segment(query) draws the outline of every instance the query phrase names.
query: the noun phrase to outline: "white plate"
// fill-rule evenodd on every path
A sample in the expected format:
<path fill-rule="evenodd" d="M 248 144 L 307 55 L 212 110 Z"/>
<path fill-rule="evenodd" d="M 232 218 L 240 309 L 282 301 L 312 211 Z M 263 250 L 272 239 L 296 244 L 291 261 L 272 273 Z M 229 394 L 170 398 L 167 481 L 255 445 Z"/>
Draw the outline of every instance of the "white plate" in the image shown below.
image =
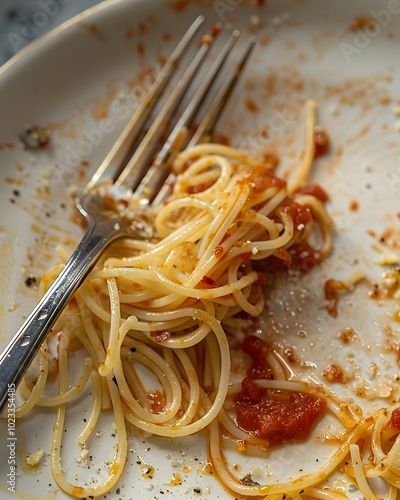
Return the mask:
<path fill-rule="evenodd" d="M 396 2 L 376 1 L 269 0 L 265 6 L 233 0 L 187 2 L 183 0 L 111 0 L 79 17 L 22 52 L 0 70 L 0 211 L 1 215 L 0 314 L 1 346 L 5 345 L 36 301 L 36 291 L 23 283 L 29 274 L 39 275 L 55 260 L 53 247 L 65 237 L 77 239 L 81 233 L 61 204 L 68 204 L 67 183 L 82 185 L 110 148 L 127 119 L 126 113 L 146 86 L 145 68 L 159 68 L 161 56 L 168 55 L 178 38 L 198 13 L 205 13 L 208 25 L 218 20 L 241 28 L 242 32 L 255 34 L 260 41 L 243 79 L 218 127 L 235 144 L 247 150 L 279 152 L 283 170 L 294 167 L 301 149 L 305 98 L 316 98 L 319 108 L 319 121 L 329 132 L 332 141 L 331 154 L 317 161 L 312 180 L 321 184 L 331 195 L 329 207 L 336 224 L 334 255 L 300 282 L 285 282 L 270 296 L 270 340 L 295 347 L 300 358 L 320 378 L 325 365 L 336 361 L 355 376 L 347 385 L 333 384 L 331 389 L 353 399 L 368 411 L 388 404 L 388 399 L 370 400 L 356 397 L 356 387 L 363 384 L 373 388 L 385 379 L 392 390 L 389 400 L 398 398 L 396 337 L 400 330 L 392 315 L 400 308 L 395 302 L 379 303 L 368 298 L 369 281 L 381 281 L 377 239 L 387 227 L 399 229 L 400 137 L 393 108 L 400 105 L 400 71 L 398 60 L 400 41 L 400 11 Z M 213 477 L 200 472 L 206 460 L 205 435 L 177 440 L 131 436 L 129 461 L 118 489 L 110 493 L 106 498 L 194 498 L 198 487 L 206 498 L 225 498 L 229 495 Z M 17 488 L 20 498 L 63 498 L 48 471 L 49 433 L 54 416 L 35 413 L 17 424 Z M 266 464 L 241 463 L 239 477 L 253 468 L 254 478 L 260 482 L 297 476 L 300 468 L 313 471 L 315 456 L 326 459 L 329 447 L 321 442 L 328 432 L 336 432 L 322 419 L 311 442 L 274 449 Z M 329 316 L 323 306 L 323 284 L 327 278 L 341 279 L 356 270 L 365 270 L 368 280 L 340 301 L 338 319 Z M 18 137 L 26 124 L 46 126 L 53 130 L 49 148 L 34 152 L 25 151 Z M 93 440 L 91 469 L 78 469 L 86 481 L 98 478 L 97 467 L 103 467 L 109 448 L 106 434 Z M 1 421 L 0 486 L 1 498 L 16 498 L 7 491 L 8 455 L 5 421 Z M 352 32 L 348 27 L 358 14 L 376 18 L 375 31 Z M 42 447 L 47 454 L 37 469 L 29 471 L 24 456 Z M 336 336 L 347 326 L 355 328 L 359 340 L 346 346 Z M 156 468 L 153 479 L 142 477 L 141 461 Z M 173 472 L 180 472 L 184 484 L 177 486 L 166 485 Z M 67 428 L 72 436 L 83 415 L 73 415 Z M 378 377 L 371 378 L 370 363 L 377 363 Z M 101 131 L 99 119 L 107 119 L 108 128 Z M 261 131 L 266 125 L 271 133 L 266 140 Z M 119 92 L 125 92 L 129 103 L 119 100 Z M 257 111 L 249 109 L 249 97 L 256 103 Z M 356 211 L 349 209 L 354 200 L 360 205 Z M 348 490 L 345 483 L 335 482 L 336 486 Z"/>

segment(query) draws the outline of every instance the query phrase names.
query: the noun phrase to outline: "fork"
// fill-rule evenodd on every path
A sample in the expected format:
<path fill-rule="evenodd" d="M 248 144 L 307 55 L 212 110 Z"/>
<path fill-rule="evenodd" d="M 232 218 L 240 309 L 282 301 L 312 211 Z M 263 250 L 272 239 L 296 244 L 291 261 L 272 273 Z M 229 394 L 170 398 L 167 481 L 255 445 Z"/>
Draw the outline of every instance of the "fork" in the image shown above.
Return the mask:
<path fill-rule="evenodd" d="M 75 197 L 76 207 L 87 223 L 86 232 L 62 271 L 0 356 L 0 415 L 7 404 L 9 389 L 17 386 L 50 331 L 66 305 L 95 264 L 102 251 L 112 242 L 121 237 L 147 239 L 152 235 L 144 216 L 166 198 L 174 180 L 169 167 L 177 151 L 188 145 L 192 146 L 211 136 L 218 119 L 255 45 L 254 37 L 248 40 L 240 57 L 213 97 L 194 134 L 189 138 L 195 119 L 226 61 L 240 33 L 234 30 L 208 70 L 202 82 L 198 85 L 184 110 L 179 116 L 178 107 L 200 68 L 204 63 L 217 33 L 222 27 L 215 27 L 201 38 L 201 42 L 195 55 L 152 122 L 151 114 L 167 89 L 167 84 L 177 69 L 179 63 L 193 41 L 204 20 L 200 15 L 193 23 L 180 41 L 109 153 L 80 194 Z M 173 119 L 176 124 L 170 126 L 170 133 L 153 161 L 157 145 L 161 142 L 165 127 Z M 129 200 L 135 200 L 134 212 L 119 209 Z"/>

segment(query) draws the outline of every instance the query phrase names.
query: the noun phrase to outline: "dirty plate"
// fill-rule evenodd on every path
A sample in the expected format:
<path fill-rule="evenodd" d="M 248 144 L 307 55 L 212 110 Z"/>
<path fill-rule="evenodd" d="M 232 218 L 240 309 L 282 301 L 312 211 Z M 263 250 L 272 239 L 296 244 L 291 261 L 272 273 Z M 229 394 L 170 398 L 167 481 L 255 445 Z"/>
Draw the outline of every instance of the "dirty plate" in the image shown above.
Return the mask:
<path fill-rule="evenodd" d="M 320 183 L 330 195 L 329 209 L 335 221 L 334 254 L 315 271 L 296 281 L 285 280 L 270 294 L 266 327 L 270 340 L 294 349 L 301 362 L 320 380 L 328 364 L 341 365 L 348 383 L 328 383 L 330 388 L 369 412 L 398 399 L 398 305 L 395 300 L 376 301 L 371 298 L 371 283 L 381 284 L 383 268 L 379 263 L 383 251 L 398 260 L 400 253 L 400 137 L 399 133 L 400 77 L 400 16 L 395 2 L 379 1 L 271 0 L 267 2 L 213 1 L 113 0 L 86 12 L 24 50 L 0 70 L 0 214 L 0 319 L 1 347 L 13 335 L 37 300 L 36 278 L 56 260 L 54 246 L 80 237 L 82 231 L 73 220 L 68 186 L 81 187 L 105 156 L 162 63 L 189 24 L 200 12 L 206 16 L 206 26 L 223 21 L 226 28 L 239 27 L 245 40 L 248 34 L 256 35 L 258 43 L 250 64 L 220 123 L 218 133 L 236 146 L 253 154 L 276 153 L 281 159 L 280 170 L 287 173 L 296 167 L 302 146 L 305 99 L 312 98 L 318 102 L 318 121 L 330 132 L 331 152 L 316 162 L 311 181 Z M 150 437 L 144 438 L 132 431 L 129 440 L 129 460 L 119 485 L 106 498 L 228 498 L 228 494 L 208 471 L 205 434 L 178 440 Z M 1 499 L 16 498 L 9 490 L 13 462 L 19 466 L 14 480 L 20 498 L 63 498 L 49 472 L 49 435 L 54 419 L 52 412 L 35 412 L 16 423 L 15 448 L 7 446 L 7 421 L 1 421 L 0 486 Z M 338 431 L 323 418 L 308 442 L 274 449 L 266 461 L 247 461 L 233 456 L 230 462 L 239 478 L 251 471 L 253 479 L 261 483 L 283 481 L 315 468 L 315 459 L 325 460 L 337 445 L 331 438 Z M 89 463 L 76 463 L 80 450 L 68 447 L 64 462 L 67 474 L 90 484 L 101 479 L 110 450 L 112 422 L 105 422 L 103 432 L 92 439 Z M 324 283 L 328 278 L 341 279 L 360 269 L 368 278 L 339 302 L 337 318 L 330 317 L 324 306 Z M 19 137 L 26 125 L 43 127 L 51 132 L 48 147 L 33 151 L 25 148 Z M 69 417 L 65 441 L 72 444 L 85 416 L 76 410 Z M 342 477 L 333 477 L 331 483 L 354 499 L 360 496 Z M 28 466 L 25 456 L 43 448 L 44 456 L 37 467 Z M 356 342 L 345 343 L 339 334 L 350 327 L 356 334 Z"/>

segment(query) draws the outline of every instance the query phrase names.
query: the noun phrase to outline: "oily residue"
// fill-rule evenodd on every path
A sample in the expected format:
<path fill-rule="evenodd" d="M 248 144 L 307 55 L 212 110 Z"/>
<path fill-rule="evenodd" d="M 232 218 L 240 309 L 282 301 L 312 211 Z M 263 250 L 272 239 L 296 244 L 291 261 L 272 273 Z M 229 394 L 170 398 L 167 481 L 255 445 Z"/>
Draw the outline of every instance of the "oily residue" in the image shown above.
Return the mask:
<path fill-rule="evenodd" d="M 340 84 L 330 85 L 326 86 L 323 97 L 327 99 L 334 97 L 338 97 L 340 105 L 356 106 L 364 110 L 368 110 L 377 105 L 385 105 L 390 101 L 391 97 L 387 85 L 392 83 L 393 77 L 388 74 L 376 74 L 369 77 L 356 77 L 343 80 Z"/>
<path fill-rule="evenodd" d="M 14 263 L 14 241 L 18 230 L 14 227 L 10 227 L 0 226 L 0 253 L 1 257 L 0 266 L 0 340 L 4 339 L 5 331 L 5 313 L 9 306 L 6 301 L 10 296 L 9 294 L 11 278 L 11 273 Z"/>
<path fill-rule="evenodd" d="M 351 22 L 348 28 L 352 31 L 367 30 L 365 29 L 373 30 L 375 27 L 375 23 L 374 19 L 370 16 L 363 15 L 359 15 L 354 18 Z"/>
<path fill-rule="evenodd" d="M 210 7 L 211 3 L 207 0 L 167 0 L 166 4 L 171 8 L 177 12 L 181 12 L 185 10 L 188 6 L 194 4 L 199 6 L 203 8 Z"/>
<path fill-rule="evenodd" d="M 104 42 L 108 39 L 105 35 L 95 23 L 91 23 L 81 22 L 78 25 L 84 28 L 92 35 L 100 40 Z"/>
<path fill-rule="evenodd" d="M 317 61 L 322 60 L 325 56 L 328 50 L 335 46 L 335 43 L 337 39 L 337 33 L 331 30 L 327 30 L 322 33 L 313 35 L 311 39 L 313 48 Z"/>
<path fill-rule="evenodd" d="M 14 148 L 14 144 L 11 142 L 6 142 L 4 143 L 0 143 L 0 151 L 2 151 L 4 149 L 12 149 Z"/>
<path fill-rule="evenodd" d="M 92 118 L 96 121 L 100 121 L 104 119 L 108 118 L 111 104 L 115 98 L 118 92 L 117 88 L 112 85 L 108 87 L 105 97 L 97 97 L 92 103 L 92 108 L 91 112 Z"/>

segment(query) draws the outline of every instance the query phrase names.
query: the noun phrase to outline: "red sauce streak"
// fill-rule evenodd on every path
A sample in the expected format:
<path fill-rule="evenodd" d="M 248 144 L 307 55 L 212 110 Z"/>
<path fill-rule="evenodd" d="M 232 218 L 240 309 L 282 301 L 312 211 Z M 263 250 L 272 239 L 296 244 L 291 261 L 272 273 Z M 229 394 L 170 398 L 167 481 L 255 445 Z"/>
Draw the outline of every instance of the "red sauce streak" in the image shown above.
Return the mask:
<path fill-rule="evenodd" d="M 262 155 L 263 161 L 266 166 L 272 170 L 275 170 L 279 164 L 279 159 L 276 155 L 269 153 L 262 153 Z M 263 136 L 268 137 L 269 135 L 266 131 L 263 135 L 262 133 Z"/>
<path fill-rule="evenodd" d="M 271 367 L 268 363 L 267 359 L 270 349 L 268 345 L 261 339 L 255 336 L 248 336 L 244 341 L 242 345 L 242 350 L 248 354 L 253 358 L 252 364 L 248 372 L 248 376 L 253 379 L 274 379 Z"/>
<path fill-rule="evenodd" d="M 310 221 L 312 217 L 311 212 L 309 207 L 297 204 L 298 203 L 293 203 L 289 205 L 284 207 L 283 206 L 283 211 L 289 215 L 293 220 L 294 228 L 296 229 L 298 225 L 302 224 L 306 225 Z"/>
<path fill-rule="evenodd" d="M 344 374 L 342 368 L 338 365 L 334 364 L 330 364 L 324 369 L 323 374 L 324 377 L 327 381 L 332 382 L 343 383 L 344 381 Z"/>
<path fill-rule="evenodd" d="M 310 394 L 292 391 L 263 389 L 257 387 L 251 379 L 244 379 L 242 387 L 242 392 L 237 399 L 235 406 L 237 414 L 237 423 L 240 428 L 257 437 L 266 439 L 272 445 L 290 441 L 301 441 L 307 438 L 316 422 L 326 410 L 326 401 Z"/>
<path fill-rule="evenodd" d="M 323 188 L 315 184 L 311 184 L 299 188 L 294 194 L 294 199 L 296 196 L 303 195 L 309 195 L 313 196 L 318 199 L 323 203 L 327 202 L 329 198 L 328 195 Z"/>
<path fill-rule="evenodd" d="M 304 272 L 309 272 L 321 263 L 321 256 L 319 251 L 314 249 L 313 247 L 306 242 L 300 242 L 292 247 L 289 251 L 292 259 L 291 269 L 296 270 Z"/>
<path fill-rule="evenodd" d="M 248 373 L 248 377 L 242 381 L 242 391 L 238 396 L 235 402 L 238 426 L 250 434 L 267 440 L 270 445 L 281 443 L 285 441 L 298 441 L 306 439 L 318 419 L 322 416 L 326 409 L 326 401 L 311 394 L 292 391 L 264 389 L 259 387 L 254 383 L 254 379 L 273 379 L 273 373 L 267 359 L 270 348 L 262 339 L 251 335 L 242 343 L 242 349 L 254 359 Z"/>
<path fill-rule="evenodd" d="M 212 286 L 216 286 L 216 283 L 214 279 L 206 275 L 205 274 L 201 280 L 204 284 Z"/>
<path fill-rule="evenodd" d="M 373 30 L 375 27 L 373 18 L 366 16 L 361 15 L 356 17 L 355 18 L 350 24 L 349 27 L 350 30 L 355 31 L 364 30 L 367 28 Z"/>
<path fill-rule="evenodd" d="M 338 312 L 337 309 L 337 305 L 340 297 L 339 292 L 348 290 L 345 284 L 339 281 L 332 279 L 330 279 L 325 282 L 324 290 L 325 294 L 325 299 L 327 302 L 327 310 L 329 314 L 333 317 L 337 317 Z"/>
<path fill-rule="evenodd" d="M 265 272 L 270 272 L 272 273 L 284 271 L 289 269 L 304 272 L 309 272 L 321 263 L 321 256 L 318 250 L 316 250 L 307 243 L 305 242 L 299 242 L 292 246 L 289 250 L 280 249 L 277 251 L 275 256 L 271 256 L 263 260 L 257 261 L 255 263 L 256 269 Z"/>
<path fill-rule="evenodd" d="M 245 101 L 246 108 L 250 111 L 253 112 L 258 111 L 258 106 L 255 100 L 250 97 L 248 97 Z"/>
<path fill-rule="evenodd" d="M 359 208 L 359 204 L 356 200 L 352 200 L 349 205 L 349 209 L 352 211 L 357 211 Z"/>
<path fill-rule="evenodd" d="M 354 341 L 356 337 L 356 333 L 353 328 L 350 327 L 346 327 L 343 331 L 339 332 L 338 337 L 344 344 L 348 344 Z"/>
<path fill-rule="evenodd" d="M 250 196 L 255 196 L 262 192 L 271 187 L 277 187 L 278 189 L 282 189 L 286 187 L 286 182 L 280 178 L 276 177 L 272 174 L 270 166 L 264 166 L 256 167 L 250 170 L 244 175 L 244 179 L 247 184 L 251 187 L 251 191 Z"/>
<path fill-rule="evenodd" d="M 323 156 L 328 153 L 330 145 L 330 139 L 325 129 L 321 127 L 316 126 L 314 130 L 314 141 L 315 147 L 314 158 L 317 158 Z"/>
<path fill-rule="evenodd" d="M 400 430 L 400 408 L 396 408 L 398 409 L 393 410 L 390 421 L 390 426 Z"/>
<path fill-rule="evenodd" d="M 257 280 L 253 283 L 254 286 L 258 286 L 263 288 L 267 286 L 268 282 L 267 278 L 264 273 L 260 272 L 257 272 L 257 276 L 258 276 Z"/>
<path fill-rule="evenodd" d="M 166 404 L 164 395 L 159 391 L 158 390 L 154 390 L 154 391 L 147 393 L 147 397 L 150 403 L 152 413 L 157 414 L 158 414 L 164 411 L 165 409 Z"/>
<path fill-rule="evenodd" d="M 217 23 L 211 27 L 210 31 L 202 37 L 201 42 L 205 44 L 211 44 L 216 36 L 219 34 L 222 28 L 222 24 L 221 23 Z"/>
<path fill-rule="evenodd" d="M 246 252 L 242 253 L 240 257 L 241 257 L 242 261 L 242 265 L 246 263 L 250 260 L 251 260 L 252 256 L 253 256 L 252 252 Z"/>
<path fill-rule="evenodd" d="M 218 35 L 220 32 L 222 28 L 222 24 L 221 23 L 217 23 L 212 26 L 210 31 L 212 36 L 214 37 Z"/>

